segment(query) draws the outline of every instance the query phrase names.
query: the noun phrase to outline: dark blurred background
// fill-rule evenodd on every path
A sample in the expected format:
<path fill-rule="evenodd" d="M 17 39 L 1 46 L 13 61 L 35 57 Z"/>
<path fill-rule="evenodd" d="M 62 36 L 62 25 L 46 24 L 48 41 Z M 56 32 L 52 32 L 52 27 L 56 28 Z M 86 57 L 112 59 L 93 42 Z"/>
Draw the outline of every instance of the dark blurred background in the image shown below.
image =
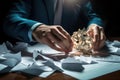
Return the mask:
<path fill-rule="evenodd" d="M 93 6 L 95 11 L 97 12 L 95 13 L 98 13 L 105 22 L 106 24 L 105 32 L 107 37 L 109 38 L 110 37 L 120 37 L 120 33 L 119 26 L 120 28 L 119 22 L 120 24 L 119 20 L 120 14 L 120 5 L 118 1 L 120 0 L 114 0 L 116 1 L 110 0 L 91 0 Z M 1 42 L 5 41 L 9 39 L 9 37 L 4 34 L 2 28 L 2 26 L 4 18 L 6 15 L 10 7 L 12 2 L 16 1 L 18 0 L 0 0 L 0 42 Z"/>
<path fill-rule="evenodd" d="M 106 27 L 105 32 L 108 38 L 109 37 L 120 37 L 120 28 L 119 30 L 120 27 L 119 22 L 120 24 L 119 20 L 120 22 L 119 18 L 120 20 L 120 5 L 118 1 L 117 0 L 113 1 L 115 0 L 91 0 L 92 3 L 95 10 L 103 19 L 106 23 Z"/>
<path fill-rule="evenodd" d="M 4 43 L 3 42 L 10 39 L 10 37 L 8 37 L 8 36 L 4 34 L 2 27 L 3 25 L 3 21 L 5 17 L 7 14 L 12 2 L 16 1 L 14 0 L 0 0 L 0 43 Z"/>

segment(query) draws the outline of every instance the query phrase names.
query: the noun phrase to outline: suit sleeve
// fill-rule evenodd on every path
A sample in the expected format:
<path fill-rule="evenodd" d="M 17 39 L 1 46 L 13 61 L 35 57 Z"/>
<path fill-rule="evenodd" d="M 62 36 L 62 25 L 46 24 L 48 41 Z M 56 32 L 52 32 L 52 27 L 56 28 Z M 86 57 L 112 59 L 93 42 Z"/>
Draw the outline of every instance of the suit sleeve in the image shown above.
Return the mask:
<path fill-rule="evenodd" d="M 88 19 L 88 26 L 91 24 L 96 24 L 102 27 L 105 27 L 104 23 L 102 19 L 103 18 L 99 18 L 101 17 L 97 14 L 95 12 L 92 7 L 91 3 L 89 1 L 85 7 L 84 12 L 86 16 Z"/>
<path fill-rule="evenodd" d="M 4 32 L 8 35 L 16 39 L 26 42 L 30 42 L 28 35 L 28 33 L 33 25 L 37 23 L 40 23 L 38 22 L 30 19 L 30 16 L 32 15 L 30 15 L 32 7 L 31 6 L 31 0 L 20 0 L 16 2 L 15 2 L 9 12 L 5 20 L 3 30 L 4 28 Z"/>

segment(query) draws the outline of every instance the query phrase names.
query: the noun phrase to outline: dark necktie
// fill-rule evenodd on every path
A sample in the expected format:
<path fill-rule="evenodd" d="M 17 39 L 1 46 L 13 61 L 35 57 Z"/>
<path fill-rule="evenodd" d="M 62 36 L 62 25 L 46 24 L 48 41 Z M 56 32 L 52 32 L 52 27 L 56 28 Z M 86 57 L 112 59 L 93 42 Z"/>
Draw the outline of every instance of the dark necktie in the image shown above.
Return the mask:
<path fill-rule="evenodd" d="M 54 22 L 55 25 L 60 25 L 61 23 L 62 12 L 63 6 L 63 0 L 57 0 L 55 11 Z"/>

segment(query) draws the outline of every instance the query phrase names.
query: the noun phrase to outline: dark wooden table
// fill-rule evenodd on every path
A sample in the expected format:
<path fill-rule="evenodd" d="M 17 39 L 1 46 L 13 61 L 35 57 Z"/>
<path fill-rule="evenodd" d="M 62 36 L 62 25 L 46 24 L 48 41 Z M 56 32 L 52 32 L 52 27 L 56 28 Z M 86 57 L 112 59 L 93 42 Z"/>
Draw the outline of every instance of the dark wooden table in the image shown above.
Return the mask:
<path fill-rule="evenodd" d="M 56 72 L 53 74 L 46 78 L 42 78 L 35 76 L 22 73 L 18 72 L 14 73 L 10 73 L 2 74 L 0 76 L 0 80 L 76 80 L 76 79 L 72 77 L 62 73 Z M 92 80 L 120 80 L 120 70 L 118 71 L 116 71 L 102 76 L 98 77 Z M 110 40 L 120 40 L 120 38 L 107 38 Z"/>
<path fill-rule="evenodd" d="M 66 75 L 62 73 L 55 73 L 46 78 L 42 78 L 35 76 L 25 74 L 19 73 L 5 73 L 7 74 L 3 74 L 0 76 L 0 80 L 76 80 L 76 79 L 70 76 Z M 101 76 L 94 79 L 92 80 L 120 80 L 120 70 L 115 72 L 114 72 Z"/>

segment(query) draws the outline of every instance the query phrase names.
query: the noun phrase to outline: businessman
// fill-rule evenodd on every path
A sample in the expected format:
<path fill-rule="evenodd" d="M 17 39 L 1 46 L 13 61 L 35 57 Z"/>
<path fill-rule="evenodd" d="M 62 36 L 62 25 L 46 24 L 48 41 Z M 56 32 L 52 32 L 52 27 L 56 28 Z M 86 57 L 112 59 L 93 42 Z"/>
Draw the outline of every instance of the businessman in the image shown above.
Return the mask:
<path fill-rule="evenodd" d="M 92 37 L 93 39 L 93 47 L 94 51 L 96 51 L 100 49 L 104 46 L 104 43 L 106 38 L 104 32 L 104 25 L 102 19 L 96 14 L 92 8 L 90 1 L 86 0 L 18 0 L 17 2 L 13 3 L 13 5 L 8 14 L 5 20 L 4 27 L 4 32 L 8 35 L 16 39 L 26 42 L 33 42 L 37 41 L 37 42 L 46 44 L 47 45 L 56 50 L 61 51 L 68 53 L 71 51 L 72 51 L 73 46 L 73 42 L 71 39 L 70 35 L 79 28 L 87 27 L 88 31 L 87 30 L 88 35 Z"/>

